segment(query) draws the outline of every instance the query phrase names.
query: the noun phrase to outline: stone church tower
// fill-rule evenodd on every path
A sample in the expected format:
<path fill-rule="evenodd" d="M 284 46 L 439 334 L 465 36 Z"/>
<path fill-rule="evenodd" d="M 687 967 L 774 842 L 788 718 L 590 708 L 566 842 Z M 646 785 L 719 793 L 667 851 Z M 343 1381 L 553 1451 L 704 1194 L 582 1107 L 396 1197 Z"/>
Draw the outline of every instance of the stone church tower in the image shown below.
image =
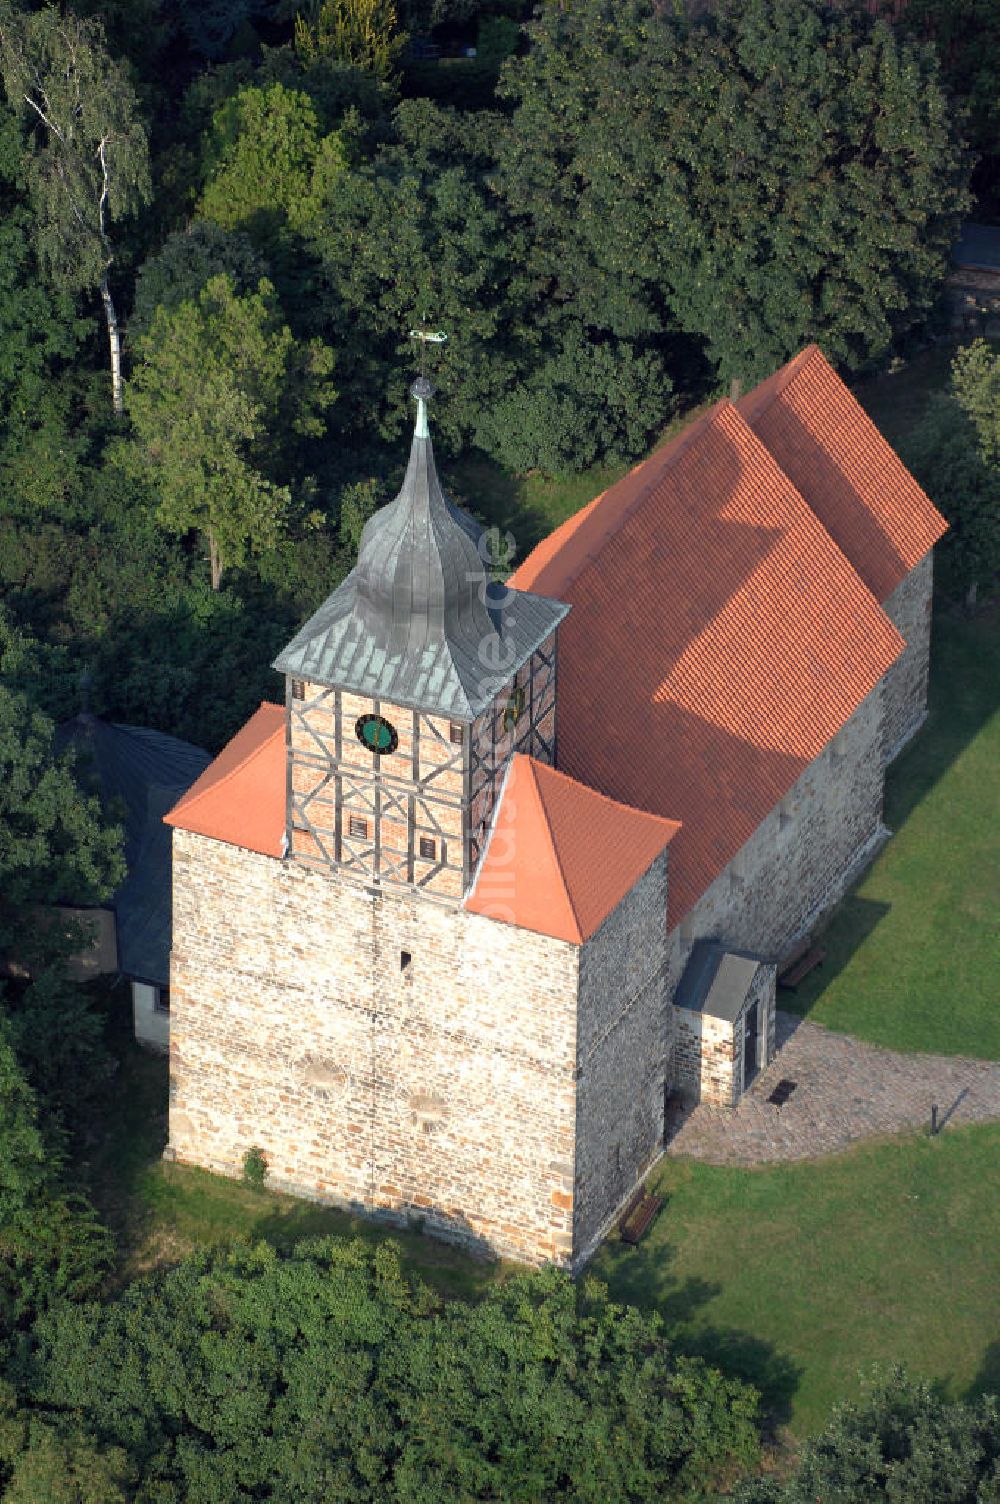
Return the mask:
<path fill-rule="evenodd" d="M 427 420 L 431 384 L 422 378 L 413 387 L 418 413 L 407 472 L 398 498 L 367 521 L 356 568 L 310 619 L 274 663 L 286 677 L 288 744 L 287 854 L 296 862 L 381 888 L 416 888 L 429 897 L 457 900 L 467 892 L 475 876 L 504 775 L 516 750 L 552 764 L 555 738 L 556 628 L 568 608 L 538 595 L 508 591 L 490 581 L 488 535 L 444 497 L 437 475 Z"/>
<path fill-rule="evenodd" d="M 660 1146 L 667 1065 L 663 988 L 667 851 L 677 823 L 625 808 L 556 772 L 558 628 L 569 608 L 558 600 L 491 581 L 489 538 L 441 492 L 428 430 L 429 382 L 416 382 L 416 428 L 401 493 L 365 525 L 357 567 L 312 616 L 275 661 L 286 682 L 285 707 L 263 705 L 167 819 L 174 827 L 174 942 L 172 956 L 170 1157 L 234 1175 L 252 1144 L 268 1157 L 270 1184 L 527 1261 L 579 1266 Z"/>

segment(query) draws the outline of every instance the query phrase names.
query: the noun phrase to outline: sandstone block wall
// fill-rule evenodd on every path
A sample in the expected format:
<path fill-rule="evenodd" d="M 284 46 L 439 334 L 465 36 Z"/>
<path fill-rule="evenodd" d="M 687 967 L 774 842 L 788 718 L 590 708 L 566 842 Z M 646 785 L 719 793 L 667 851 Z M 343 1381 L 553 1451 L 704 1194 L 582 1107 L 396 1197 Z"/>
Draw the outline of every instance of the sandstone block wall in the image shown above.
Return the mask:
<path fill-rule="evenodd" d="M 668 854 L 665 850 L 582 949 L 580 959 L 580 994 L 577 1057 L 575 1249 L 577 1266 L 591 1253 L 625 1199 L 662 1148 L 665 1090 L 671 1071 L 671 1019 L 665 989 Z"/>
<path fill-rule="evenodd" d="M 933 550 L 906 577 L 884 604 L 884 609 L 907 643 L 906 649 L 885 677 L 885 761 L 890 762 L 903 748 L 922 725 L 927 713 L 933 582 Z"/>
<path fill-rule="evenodd" d="M 884 838 L 882 807 L 884 782 L 882 684 L 878 685 L 859 707 L 836 740 L 805 769 L 785 799 L 763 820 L 730 869 L 723 872 L 673 931 L 668 943 L 668 979 L 672 997 L 695 940 L 714 937 L 726 946 L 777 960 L 839 900 Z"/>
<path fill-rule="evenodd" d="M 734 1078 L 735 1042 L 733 1023 L 694 1010 L 674 1007 L 675 1053 L 674 1089 L 681 1095 L 693 1101 L 703 1101 L 716 1106 L 732 1107 L 738 1095 Z"/>
<path fill-rule="evenodd" d="M 774 1057 L 776 1032 L 776 967 L 765 963 L 758 967 L 736 1020 L 731 1022 L 687 1008 L 672 1007 L 675 1038 L 674 1053 L 674 1089 L 688 1099 L 728 1107 L 738 1102 L 745 1089 L 743 1074 L 743 1051 L 746 1013 L 756 1002 L 758 1007 L 759 1071 L 763 1071 Z"/>
<path fill-rule="evenodd" d="M 246 1150 L 255 1143 L 265 1150 L 274 1186 L 399 1222 L 420 1218 L 438 1235 L 527 1261 L 569 1264 L 572 1256 L 576 1111 L 578 948 L 406 894 L 376 894 L 332 876 L 181 831 L 174 831 L 174 950 L 172 955 L 170 1152 L 183 1161 L 237 1176 Z"/>

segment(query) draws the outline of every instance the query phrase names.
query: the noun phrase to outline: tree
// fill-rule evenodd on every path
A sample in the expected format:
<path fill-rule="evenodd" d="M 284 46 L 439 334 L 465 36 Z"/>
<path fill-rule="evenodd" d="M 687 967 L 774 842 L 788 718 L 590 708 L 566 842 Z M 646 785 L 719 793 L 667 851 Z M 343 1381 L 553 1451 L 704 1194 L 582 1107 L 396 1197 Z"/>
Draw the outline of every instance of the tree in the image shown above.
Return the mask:
<path fill-rule="evenodd" d="M 340 133 L 321 135 L 316 110 L 307 95 L 276 82 L 264 89 L 253 85 L 241 89 L 216 110 L 205 144 L 206 184 L 199 203 L 200 212 L 227 230 L 244 230 L 265 253 L 272 248 L 286 225 L 299 232 L 308 228 L 330 196 L 347 163 Z"/>
<path fill-rule="evenodd" d="M 995 471 L 1000 471 L 1000 354 L 994 353 L 986 340 L 981 339 L 958 351 L 952 365 L 952 387 L 956 400 L 975 429 L 980 457 L 985 465 Z"/>
<path fill-rule="evenodd" d="M 108 279 L 114 258 L 110 230 L 113 222 L 133 212 L 150 197 L 147 142 L 134 93 L 124 68 L 106 54 L 100 21 L 78 19 L 51 6 L 34 13 L 16 13 L 6 0 L 0 14 L 0 73 L 10 105 L 27 120 L 32 144 L 29 177 L 40 256 L 57 286 L 79 291 L 99 287 L 107 326 L 115 413 L 124 410 L 120 331 Z"/>
<path fill-rule="evenodd" d="M 139 361 L 131 385 L 131 415 L 137 438 L 136 468 L 149 468 L 159 493 L 159 513 L 164 526 L 181 534 L 197 529 L 208 543 L 212 587 L 218 590 L 225 566 L 242 564 L 248 555 L 272 549 L 282 536 L 294 508 L 291 488 L 274 477 L 296 436 L 322 433 L 321 413 L 336 395 L 326 378 L 333 367 L 333 352 L 317 341 L 300 347 L 278 317 L 271 284 L 263 278 L 252 295 L 239 297 L 229 276 L 212 277 L 199 295 L 169 311 L 160 306 L 138 348 Z"/>
<path fill-rule="evenodd" d="M 907 443 L 904 458 L 951 524 L 943 541 L 945 576 L 964 589 L 969 607 L 975 604 L 980 587 L 988 583 L 1000 568 L 1000 360 L 983 340 L 957 352 L 952 367 L 951 390 L 932 397 L 922 421 Z"/>
<path fill-rule="evenodd" d="M 823 0 L 722 0 L 693 22 L 647 0 L 583 0 L 572 6 L 543 6 L 529 29 L 531 51 L 507 64 L 502 91 L 514 107 L 513 130 L 502 142 L 501 185 L 505 196 L 531 217 L 532 266 L 546 282 L 548 301 L 623 339 L 664 341 L 677 329 L 699 341 L 722 380 L 765 375 L 809 339 L 818 339 L 831 357 L 853 366 L 882 357 L 893 342 L 924 320 L 943 282 L 960 216 L 968 206 L 968 168 L 930 50 L 905 41 L 855 7 L 836 7 Z"/>
<path fill-rule="evenodd" d="M 435 408 L 435 433 L 457 448 L 471 442 L 483 412 L 507 390 L 529 361 L 536 339 L 526 316 L 527 289 L 521 267 L 524 248 L 517 223 L 489 187 L 490 135 L 502 127 L 497 117 L 468 119 L 420 100 L 403 103 L 395 115 L 398 140 L 383 147 L 372 164 L 347 173 L 316 226 L 313 243 L 322 259 L 326 288 L 323 311 L 345 365 L 343 421 L 349 421 L 353 440 L 370 439 L 373 430 L 394 441 L 409 421 L 407 394 L 418 355 L 409 332 L 420 325 L 446 330 L 449 340 L 434 349 L 432 375 L 442 391 Z"/>
<path fill-rule="evenodd" d="M 799 1466 L 788 1480 L 768 1479 L 742 1484 L 733 1495 L 736 1504 L 814 1504 L 818 1500 L 839 1504 L 991 1504 L 1000 1498 L 1000 1404 L 994 1395 L 967 1404 L 946 1402 L 926 1384 L 909 1378 L 903 1370 L 896 1368 L 875 1378 L 863 1403 L 838 1407 L 824 1433 L 806 1444 Z"/>
<path fill-rule="evenodd" d="M 54 1311 L 39 1323 L 32 1402 L 66 1413 L 109 1445 L 122 1446 L 169 1499 L 334 1499 L 352 1504 L 386 1500 L 444 1504 L 473 1499 L 564 1500 L 571 1504 L 711 1498 L 725 1470 L 756 1460 L 756 1394 L 699 1362 L 674 1356 L 657 1317 L 611 1303 L 602 1287 L 550 1271 L 515 1276 L 474 1304 L 439 1301 L 427 1288 L 404 1277 L 397 1246 L 327 1239 L 300 1243 L 285 1257 L 265 1245 L 195 1254 L 167 1273 L 134 1282 L 123 1297 L 104 1306 Z"/>
<path fill-rule="evenodd" d="M 950 91 L 966 111 L 966 127 L 971 148 L 978 155 L 971 180 L 980 216 L 993 220 L 1000 205 L 1000 95 L 996 86 L 1000 69 L 1000 12 L 992 0 L 910 0 L 895 21 L 904 31 L 933 44 L 940 58 L 943 78 Z"/>
<path fill-rule="evenodd" d="M 76 497 L 81 436 L 71 430 L 72 364 L 87 329 L 76 314 L 73 297 L 66 290 L 54 292 L 42 281 L 32 241 L 32 215 L 27 201 L 24 145 L 16 117 L 5 109 L 0 120 L 0 425 L 0 491 L 3 512 L 37 519 L 40 512 L 71 510 Z"/>
<path fill-rule="evenodd" d="M 304 62 L 310 64 L 322 57 L 332 57 L 371 72 L 383 82 L 391 81 L 406 38 L 399 33 L 395 0 L 310 0 L 305 12 L 295 16 L 295 48 Z"/>
<path fill-rule="evenodd" d="M 44 1121 L 37 1097 L 27 1080 L 16 1054 L 8 1018 L 0 1011 L 0 1337 L 5 1338 L 18 1326 L 31 1321 L 39 1310 L 55 1299 L 93 1297 L 110 1265 L 112 1246 L 110 1236 L 85 1198 L 66 1194 L 61 1183 L 63 1156 L 58 1122 Z"/>
<path fill-rule="evenodd" d="M 16 940 L 19 955 L 25 956 L 37 926 L 25 924 L 29 911 L 36 905 L 97 903 L 107 898 L 124 875 L 119 828 L 105 826 L 97 800 L 83 795 L 77 786 L 68 760 L 54 757 L 52 722 L 30 705 L 25 696 L 0 687 L 0 954 L 9 955 Z"/>
<path fill-rule="evenodd" d="M 185 301 L 196 300 L 212 277 L 221 274 L 229 275 L 239 297 L 253 292 L 269 268 L 242 231 L 224 229 L 211 219 L 199 220 L 169 235 L 160 248 L 143 263 L 137 274 L 133 309 L 129 327 L 130 337 L 135 341 L 148 332 L 157 307 L 172 311 Z"/>

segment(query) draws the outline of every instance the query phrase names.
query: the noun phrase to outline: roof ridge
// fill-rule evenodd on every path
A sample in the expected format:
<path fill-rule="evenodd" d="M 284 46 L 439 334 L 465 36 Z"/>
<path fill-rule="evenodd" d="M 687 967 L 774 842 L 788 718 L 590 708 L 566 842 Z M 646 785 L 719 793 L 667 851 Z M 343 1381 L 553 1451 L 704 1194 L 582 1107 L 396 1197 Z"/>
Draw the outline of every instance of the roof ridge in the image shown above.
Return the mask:
<path fill-rule="evenodd" d="M 793 384 L 817 355 L 828 365 L 830 365 L 817 342 L 813 341 L 805 346 L 776 372 L 763 380 L 737 401 L 736 405 L 748 423 L 768 407 Z M 756 402 L 752 400 L 757 393 L 763 393 Z"/>
<path fill-rule="evenodd" d="M 216 791 L 252 762 L 284 727 L 276 727 L 271 733 L 253 745 L 250 751 L 222 775 L 195 793 L 190 789 L 182 797 L 174 808 L 179 809 L 182 805 L 186 811 L 198 804 L 207 793 Z M 248 727 L 256 716 L 265 708 L 278 710 L 284 712 L 284 708 L 276 703 L 264 700 L 243 724 L 226 745 L 228 745 Z M 217 758 L 206 766 L 205 772 L 209 771 Z"/>
<path fill-rule="evenodd" d="M 563 546 L 571 547 L 574 542 L 587 545 L 572 569 L 564 578 L 563 591 L 577 580 L 587 564 L 595 558 L 604 544 L 619 531 L 625 523 L 639 511 L 657 485 L 696 439 L 715 423 L 727 407 L 733 406 L 725 396 L 690 422 L 678 433 L 606 489 L 572 516 L 591 513 L 579 529 L 568 536 Z M 606 521 L 592 539 L 582 538 L 588 523 L 598 517 L 603 502 L 610 497 L 621 483 L 648 466 L 652 476 L 615 517 L 613 523 Z"/>
<path fill-rule="evenodd" d="M 533 783 L 545 822 L 549 837 L 549 842 L 565 896 L 569 906 L 580 943 L 584 940 L 584 930 L 580 915 L 569 884 L 553 826 L 551 814 L 535 770 L 535 760 L 523 753 L 529 766 Z"/>

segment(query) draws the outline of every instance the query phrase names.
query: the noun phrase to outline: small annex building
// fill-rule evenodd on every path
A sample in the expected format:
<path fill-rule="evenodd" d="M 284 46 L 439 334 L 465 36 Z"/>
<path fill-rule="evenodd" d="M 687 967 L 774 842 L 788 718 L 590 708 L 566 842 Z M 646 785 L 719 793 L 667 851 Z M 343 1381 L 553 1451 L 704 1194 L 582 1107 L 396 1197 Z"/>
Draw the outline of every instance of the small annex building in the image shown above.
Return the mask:
<path fill-rule="evenodd" d="M 427 419 L 428 382 L 414 384 L 418 418 L 402 491 L 365 526 L 357 565 L 276 659 L 286 702 L 263 705 L 166 817 L 174 832 L 170 1156 L 234 1175 L 252 1144 L 264 1150 L 274 1186 L 427 1230 L 497 1254 L 579 1269 L 663 1147 L 666 1099 L 676 1092 L 731 1106 L 774 1054 L 775 965 L 843 894 L 887 838 L 882 809 L 885 768 L 926 716 L 933 549 L 946 524 L 817 348 L 811 346 L 738 403 L 723 400 L 541 542 L 501 587 L 490 580 L 496 541 L 446 499 L 437 477 Z"/>
<path fill-rule="evenodd" d="M 73 910 L 73 916 L 86 922 L 94 935 L 94 944 L 74 960 L 73 973 L 78 979 L 118 972 L 131 984 L 135 1036 L 138 1042 L 163 1052 L 169 1048 L 169 967 L 171 943 L 171 837 L 163 818 L 212 760 L 208 753 L 190 743 L 153 729 L 112 723 L 85 711 L 56 728 L 55 745 L 57 752 L 73 749 L 76 778 L 86 792 L 97 795 L 107 818 L 123 826 L 126 875 L 105 907 Z"/>

